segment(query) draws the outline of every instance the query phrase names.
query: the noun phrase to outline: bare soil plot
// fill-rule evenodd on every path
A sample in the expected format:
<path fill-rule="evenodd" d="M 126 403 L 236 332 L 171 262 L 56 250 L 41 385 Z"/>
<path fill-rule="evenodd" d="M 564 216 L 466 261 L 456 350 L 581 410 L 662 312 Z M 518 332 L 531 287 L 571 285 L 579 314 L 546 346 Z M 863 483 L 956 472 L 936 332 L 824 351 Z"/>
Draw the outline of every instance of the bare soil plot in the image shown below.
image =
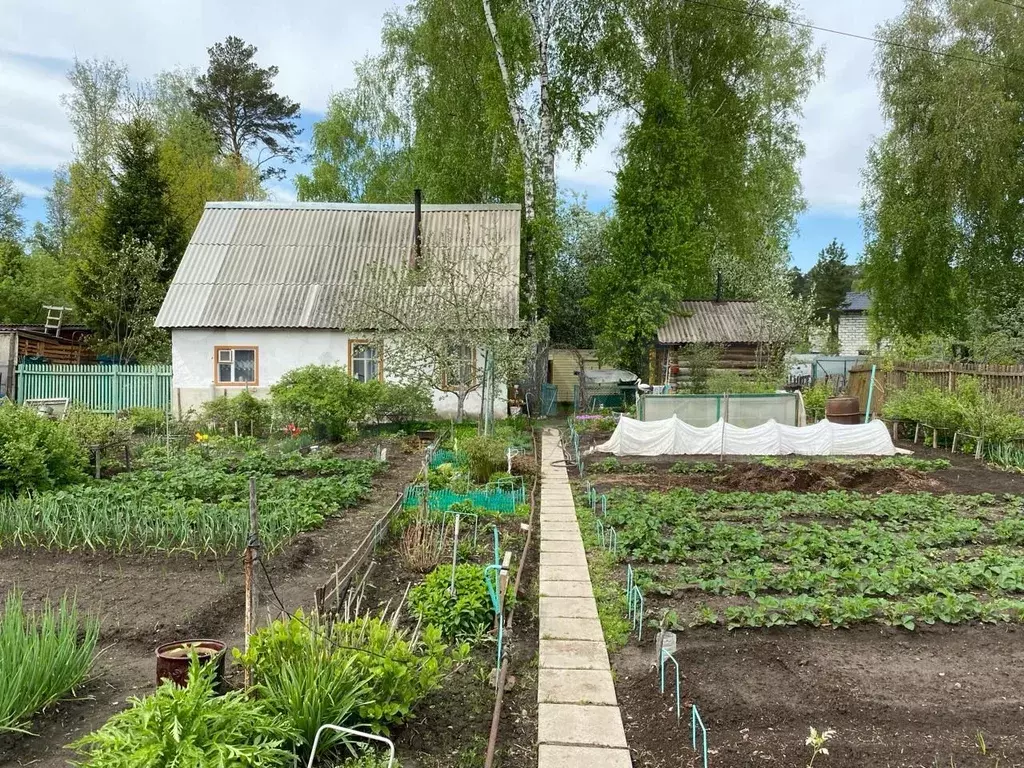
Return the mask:
<path fill-rule="evenodd" d="M 699 766 L 691 746 L 688 704 L 695 701 L 709 730 L 710 766 L 805 766 L 811 754 L 804 742 L 811 726 L 838 732 L 814 766 L 907 768 L 1024 766 L 1024 627 L 1021 623 L 1020 544 L 1006 534 L 1020 516 L 1022 476 L 991 469 L 971 458 L 920 450 L 916 457 L 951 459 L 951 467 L 934 471 L 808 462 L 794 467 L 728 460 L 729 468 L 690 473 L 668 472 L 677 459 L 622 459 L 623 463 L 643 462 L 654 469 L 590 475 L 600 493 L 665 491 L 733 493 L 753 505 L 747 510 L 691 494 L 671 526 L 655 529 L 646 548 L 619 520 L 620 555 L 612 573 L 623 575 L 627 559 L 646 577 L 647 615 L 656 621 L 669 614 L 678 636 L 677 657 L 682 668 L 683 718 L 677 725 L 673 696 L 659 694 L 655 657 L 656 628 L 646 627 L 642 644 L 633 636 L 612 658 L 617 690 L 635 767 Z M 914 632 L 881 622 L 886 609 L 913 604 L 915 610 L 946 598 L 935 586 L 955 574 L 965 574 L 949 601 L 987 609 L 1006 604 L 1008 619 L 982 625 L 968 611 L 958 623 L 917 624 Z M 793 490 L 794 507 L 773 506 L 768 494 Z M 843 491 L 819 510 L 810 492 Z M 604 557 L 592 534 L 586 531 L 592 556 Z M 638 518 L 654 508 L 636 496 Z M 726 628 L 742 621 L 763 622 L 773 626 Z M 713 625 L 694 625 L 693 618 L 714 614 Z M 893 595 L 883 594 L 888 579 L 898 587 Z M 992 493 L 984 502 L 965 497 Z M 887 494 L 922 496 L 897 500 Z M 777 606 L 760 613 L 762 601 Z"/>
<path fill-rule="evenodd" d="M 100 654 L 91 680 L 78 694 L 80 700 L 58 704 L 36 718 L 33 727 L 36 736 L 0 736 L 0 766 L 32 765 L 47 768 L 66 765 L 70 755 L 63 746 L 102 724 L 108 717 L 125 706 L 127 696 L 149 694 L 155 686 L 154 648 L 160 643 L 191 638 L 217 638 L 233 646 L 240 645 L 244 605 L 242 564 L 239 557 L 197 558 L 186 555 L 146 555 L 118 556 L 4 549 L 0 553 L 0 586 L 17 586 L 25 593 L 26 604 L 74 592 L 81 610 L 101 616 Z M 363 503 L 326 522 L 322 528 L 297 535 L 287 547 L 267 563 L 278 595 L 290 611 L 300 607 L 310 608 L 314 591 L 357 545 L 415 474 L 422 457 L 403 453 L 394 447 L 387 470 L 374 478 L 371 494 Z M 277 604 L 264 583 L 261 616 Z M 373 445 L 346 449 L 351 456 L 367 457 Z"/>
<path fill-rule="evenodd" d="M 495 698 L 494 683 L 488 672 L 495 666 L 496 646 L 493 637 L 476 645 L 468 662 L 452 674 L 440 689 L 429 695 L 416 709 L 415 718 L 393 734 L 401 765 L 417 768 L 479 768 L 484 762 Z M 522 578 L 522 599 L 516 604 L 513 627 L 503 635 L 511 656 L 510 676 L 503 701 L 495 764 L 499 768 L 531 768 L 537 765 L 537 652 L 539 645 L 536 590 L 537 559 L 535 538 Z M 399 555 L 396 541 L 392 540 L 379 550 L 368 575 L 364 606 L 373 611 L 389 606 L 391 610 L 401 601 L 409 586 L 422 581 L 423 574 L 409 569 Z M 513 551 L 515 568 L 525 542 L 525 535 L 519 526 L 525 521 L 511 518 L 499 521 L 502 548 Z M 472 552 L 463 551 L 460 561 L 488 562 L 492 548 L 490 528 L 481 522 L 477 545 Z"/>

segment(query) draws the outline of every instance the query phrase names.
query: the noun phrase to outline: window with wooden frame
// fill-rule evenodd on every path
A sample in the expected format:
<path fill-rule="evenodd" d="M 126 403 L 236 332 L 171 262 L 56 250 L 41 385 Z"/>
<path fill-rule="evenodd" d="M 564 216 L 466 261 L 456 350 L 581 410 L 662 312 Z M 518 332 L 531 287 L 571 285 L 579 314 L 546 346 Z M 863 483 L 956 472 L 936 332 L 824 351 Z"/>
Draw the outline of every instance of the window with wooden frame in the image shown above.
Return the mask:
<path fill-rule="evenodd" d="M 215 364 L 215 384 L 223 386 L 258 386 L 258 347 L 226 346 L 218 346 L 214 348 Z"/>
<path fill-rule="evenodd" d="M 364 383 L 375 379 L 383 381 L 383 369 L 381 357 L 377 346 L 365 340 L 349 340 L 349 374 L 358 380 Z"/>
<path fill-rule="evenodd" d="M 450 358 L 446 367 L 442 374 L 442 388 L 449 390 L 456 390 L 463 387 L 470 388 L 476 384 L 476 350 L 471 346 L 467 345 L 453 346 L 450 352 Z"/>

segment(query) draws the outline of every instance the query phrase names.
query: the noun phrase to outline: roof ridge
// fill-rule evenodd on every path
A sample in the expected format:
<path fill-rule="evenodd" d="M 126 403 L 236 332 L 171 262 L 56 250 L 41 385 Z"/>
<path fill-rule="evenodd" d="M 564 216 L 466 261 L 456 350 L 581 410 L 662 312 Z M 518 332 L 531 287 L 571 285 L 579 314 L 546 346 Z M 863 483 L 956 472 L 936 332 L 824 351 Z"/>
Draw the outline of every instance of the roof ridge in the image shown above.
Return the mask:
<path fill-rule="evenodd" d="M 411 203 L 384 204 L 370 203 L 304 202 L 250 201 L 210 201 L 205 204 L 206 209 L 292 210 L 326 210 L 349 211 L 390 212 L 414 212 L 415 206 Z M 421 210 L 425 212 L 448 211 L 464 211 L 469 212 L 480 211 L 521 211 L 522 207 L 520 203 L 463 204 L 435 204 L 422 204 Z"/>

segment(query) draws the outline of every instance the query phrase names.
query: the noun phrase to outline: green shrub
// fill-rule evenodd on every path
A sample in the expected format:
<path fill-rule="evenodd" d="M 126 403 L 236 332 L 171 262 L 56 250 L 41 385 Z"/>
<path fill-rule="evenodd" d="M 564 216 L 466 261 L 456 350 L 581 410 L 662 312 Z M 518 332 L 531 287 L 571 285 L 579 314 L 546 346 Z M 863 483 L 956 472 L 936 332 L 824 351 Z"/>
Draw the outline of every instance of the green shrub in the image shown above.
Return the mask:
<path fill-rule="evenodd" d="M 404 424 L 421 421 L 427 421 L 436 417 L 430 389 L 416 384 L 398 384 L 374 382 L 377 393 L 371 393 L 372 415 L 377 422 L 399 423 Z"/>
<path fill-rule="evenodd" d="M 456 566 L 455 574 L 455 596 L 449 592 L 452 572 L 450 565 L 442 565 L 430 573 L 423 582 L 410 590 L 409 602 L 412 612 L 426 624 L 436 627 L 446 639 L 458 640 L 477 637 L 489 626 L 493 618 L 493 609 L 481 566 L 469 563 Z"/>
<path fill-rule="evenodd" d="M 921 376 L 910 377 L 905 388 L 887 394 L 883 414 L 886 418 L 918 422 L 941 429 L 958 430 L 975 435 L 984 435 L 988 442 L 1004 441 L 1024 434 L 1024 419 L 1020 415 L 1022 403 L 1014 398 L 1002 397 L 983 391 L 977 377 L 960 377 L 955 392 L 949 392 Z"/>
<path fill-rule="evenodd" d="M 468 654 L 468 648 L 451 653 L 437 628 L 428 628 L 417 642 L 412 641 L 406 633 L 377 618 L 362 618 L 352 622 L 322 626 L 297 614 L 285 621 L 277 620 L 251 637 L 248 654 L 235 653 L 242 664 L 252 670 L 261 697 L 273 711 L 280 712 L 294 724 L 299 734 L 298 750 L 307 755 L 318 727 L 326 722 L 361 727 L 384 733 L 412 717 L 414 705 L 438 686 L 454 662 Z M 325 734 L 321 741 L 327 751 L 345 741 L 339 734 Z"/>
<path fill-rule="evenodd" d="M 269 401 L 255 397 L 247 390 L 243 390 L 232 397 L 218 397 L 202 405 L 202 418 L 208 429 L 226 435 L 234 435 L 236 423 L 239 435 L 262 437 L 270 433 L 272 407 Z"/>
<path fill-rule="evenodd" d="M 167 414 L 163 409 L 152 407 L 134 407 L 127 410 L 127 418 L 132 433 L 151 436 L 165 434 L 167 427 Z"/>
<path fill-rule="evenodd" d="M 90 619 L 81 626 L 74 602 L 62 600 L 56 608 L 47 602 L 38 613 L 24 611 L 21 594 L 15 591 L 8 594 L 0 621 L 0 732 L 24 730 L 32 715 L 60 698 L 83 681 L 92 664 L 99 632 L 99 623 Z"/>
<path fill-rule="evenodd" d="M 823 418 L 826 407 L 827 401 L 832 395 L 832 388 L 828 382 L 824 380 L 819 380 L 802 392 L 805 409 L 809 414 L 817 415 Z"/>
<path fill-rule="evenodd" d="M 287 747 L 295 740 L 295 731 L 284 718 L 271 713 L 265 704 L 251 698 L 244 691 L 233 691 L 220 697 L 214 689 L 214 665 L 192 662 L 187 687 L 181 688 L 167 680 L 150 696 L 140 699 L 132 697 L 128 709 L 111 717 L 103 727 L 69 746 L 83 758 L 78 764 L 84 768 L 176 768 L 181 765 L 197 768 L 292 768 L 295 759 Z"/>
<path fill-rule="evenodd" d="M 96 446 L 109 445 L 120 445 L 128 441 L 131 435 L 131 424 L 126 420 L 120 420 L 110 415 L 91 410 L 81 405 L 73 405 L 68 411 L 67 415 L 63 422 L 63 426 L 67 429 L 83 448 L 87 450 Z"/>
<path fill-rule="evenodd" d="M 469 473 L 474 482 L 481 483 L 486 483 L 492 474 L 507 469 L 506 444 L 500 438 L 485 436 L 474 436 L 465 439 L 460 444 L 460 449 L 466 453 Z"/>
<path fill-rule="evenodd" d="M 288 372 L 270 391 L 274 406 L 280 412 L 284 420 L 311 431 L 320 439 L 343 439 L 352 435 L 357 425 L 367 421 L 383 395 L 383 389 L 379 382 L 362 383 L 337 366 L 311 365 Z"/>
<path fill-rule="evenodd" d="M 709 375 L 707 382 L 707 392 L 711 394 L 764 394 L 773 393 L 782 385 L 782 381 L 765 369 L 758 369 L 752 377 L 746 377 L 734 371 L 718 371 Z"/>
<path fill-rule="evenodd" d="M 14 494 L 27 491 L 43 491 L 82 481 L 88 456 L 86 451 L 63 422 L 52 421 L 31 409 L 10 403 L 0 405 L 0 494 Z"/>

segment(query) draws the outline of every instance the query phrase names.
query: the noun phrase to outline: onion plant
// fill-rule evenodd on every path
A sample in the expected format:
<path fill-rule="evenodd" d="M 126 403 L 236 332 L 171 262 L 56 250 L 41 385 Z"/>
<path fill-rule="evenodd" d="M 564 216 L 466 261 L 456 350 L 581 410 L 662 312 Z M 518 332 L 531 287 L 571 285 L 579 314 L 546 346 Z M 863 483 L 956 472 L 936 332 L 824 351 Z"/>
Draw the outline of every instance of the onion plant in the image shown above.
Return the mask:
<path fill-rule="evenodd" d="M 58 605 L 46 603 L 37 611 L 26 611 L 20 592 L 12 591 L 7 595 L 3 615 L 0 619 L 0 733 L 7 731 L 25 732 L 32 715 L 66 695 L 84 680 L 92 665 L 99 633 L 99 622 L 90 618 L 81 621 L 74 601 L 62 599 Z"/>

